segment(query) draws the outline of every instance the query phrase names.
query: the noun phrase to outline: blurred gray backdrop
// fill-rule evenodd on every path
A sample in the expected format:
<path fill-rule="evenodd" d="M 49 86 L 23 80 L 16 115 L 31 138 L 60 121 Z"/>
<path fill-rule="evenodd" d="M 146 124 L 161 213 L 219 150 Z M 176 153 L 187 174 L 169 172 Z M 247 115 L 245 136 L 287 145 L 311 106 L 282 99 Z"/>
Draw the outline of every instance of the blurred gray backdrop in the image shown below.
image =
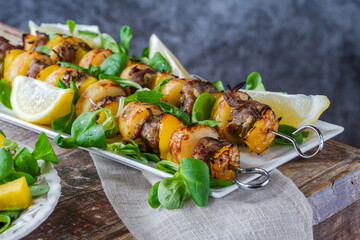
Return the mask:
<path fill-rule="evenodd" d="M 61 0 L 55 1 L 15 0 L 1 0 L 0 5 L 0 21 L 28 32 L 28 20 L 33 20 L 38 24 L 42 22 L 49 23 L 58 22 L 65 23 L 69 18 L 80 24 L 98 24 L 101 31 L 111 34 L 115 39 L 119 40 L 118 30 L 125 24 L 131 26 L 134 35 L 131 45 L 131 54 L 140 55 L 142 48 L 147 45 L 151 33 L 156 33 L 180 60 L 189 72 L 200 75 L 209 80 L 221 80 L 233 85 L 246 79 L 247 75 L 255 70 L 259 72 L 267 89 L 271 91 L 284 91 L 290 93 L 318 94 L 327 95 L 331 101 L 330 108 L 321 116 L 322 120 L 344 126 L 346 131 L 334 139 L 360 148 L 359 117 L 360 113 L 360 1 L 308 1 L 298 0 L 246 1 L 232 0 L 226 1 L 212 0 L 150 1 L 146 0 L 108 1 Z"/>

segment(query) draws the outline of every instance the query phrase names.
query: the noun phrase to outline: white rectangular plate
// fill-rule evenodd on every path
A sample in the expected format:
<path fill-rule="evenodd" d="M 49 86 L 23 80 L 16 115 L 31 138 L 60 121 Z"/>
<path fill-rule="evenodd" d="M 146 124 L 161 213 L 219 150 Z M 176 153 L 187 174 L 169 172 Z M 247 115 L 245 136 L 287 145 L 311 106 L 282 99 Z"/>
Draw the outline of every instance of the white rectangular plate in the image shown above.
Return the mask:
<path fill-rule="evenodd" d="M 251 152 L 246 148 L 241 148 L 241 153 L 240 157 L 241 161 L 241 168 L 259 167 L 268 171 L 272 170 L 298 156 L 297 153 L 292 146 L 271 146 L 260 155 Z M 129 157 L 120 155 L 110 151 L 102 150 L 95 148 L 83 148 L 83 149 L 92 153 L 97 154 L 139 170 L 147 172 L 163 178 L 172 176 L 171 175 L 155 168 L 154 163 L 144 164 L 139 162 Z M 0 104 L 0 119 L 10 123 L 38 133 L 44 131 L 49 137 L 54 138 L 60 133 L 48 127 L 29 123 L 20 119 L 10 110 Z M 319 120 L 312 125 L 319 128 L 323 135 L 325 140 L 327 140 L 341 133 L 345 128 Z M 239 188 L 234 183 L 234 185 L 217 189 L 211 189 L 211 196 L 218 198 L 222 197 Z M 305 152 L 317 146 L 318 142 L 316 135 L 312 132 L 304 141 L 304 142 L 301 146 L 302 151 Z M 257 177 L 253 175 L 251 176 L 243 176 L 241 179 L 242 182 L 249 182 Z M 65 137 L 69 136 L 66 134 L 61 134 Z"/>

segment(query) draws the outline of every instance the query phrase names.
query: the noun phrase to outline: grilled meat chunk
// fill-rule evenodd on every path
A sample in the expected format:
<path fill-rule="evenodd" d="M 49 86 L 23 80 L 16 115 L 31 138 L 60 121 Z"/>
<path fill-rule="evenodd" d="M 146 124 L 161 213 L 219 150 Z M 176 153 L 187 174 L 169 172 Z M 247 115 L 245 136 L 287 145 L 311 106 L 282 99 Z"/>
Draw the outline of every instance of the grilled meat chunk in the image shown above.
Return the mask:
<path fill-rule="evenodd" d="M 189 116 L 191 117 L 192 113 L 193 106 L 195 102 L 197 97 L 199 97 L 202 93 L 206 92 L 213 93 L 218 92 L 217 88 L 210 82 L 205 80 L 195 79 L 189 79 L 184 84 L 181 92 L 181 96 L 177 104 L 178 107 L 182 110 Z"/>

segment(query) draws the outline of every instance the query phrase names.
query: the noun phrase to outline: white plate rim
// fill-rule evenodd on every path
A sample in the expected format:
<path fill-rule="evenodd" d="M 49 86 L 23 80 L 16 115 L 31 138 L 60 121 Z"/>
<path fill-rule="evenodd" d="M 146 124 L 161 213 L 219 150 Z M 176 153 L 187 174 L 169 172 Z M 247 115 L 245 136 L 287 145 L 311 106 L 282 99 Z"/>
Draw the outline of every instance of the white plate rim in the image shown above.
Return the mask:
<path fill-rule="evenodd" d="M 11 227 L 2 233 L 0 235 L 0 239 L 13 240 L 22 238 L 29 234 L 40 226 L 51 214 L 54 210 L 56 206 L 61 195 L 61 189 L 60 178 L 58 175 L 57 171 L 51 163 L 48 163 L 42 160 L 38 160 L 41 172 L 37 179 L 36 183 L 46 183 L 49 185 L 50 189 L 46 195 L 36 198 L 33 205 L 32 205 L 27 209 L 22 212 L 18 219 L 13 222 Z M 19 148 L 26 147 L 31 151 L 33 150 L 29 147 L 24 145 L 18 142 Z"/>
<path fill-rule="evenodd" d="M 95 148 L 81 148 L 91 153 L 99 155 L 110 159 L 136 169 L 147 172 L 153 175 L 163 178 L 172 176 L 172 175 L 159 170 L 150 165 L 147 165 L 137 161 L 132 158 L 125 156 L 123 156 L 107 150 L 103 150 Z M 10 110 L 0 104 L 0 119 L 10 123 L 27 129 L 38 133 L 45 132 L 49 137 L 54 138 L 59 134 L 67 138 L 69 135 L 57 131 L 50 128 L 50 127 L 33 124 L 20 119 Z M 284 149 L 288 149 L 286 155 L 276 156 L 265 164 L 252 166 L 253 167 L 259 167 L 264 169 L 270 171 L 280 166 L 298 156 L 295 150 L 290 146 L 283 146 Z M 344 131 L 344 127 L 319 120 L 312 125 L 321 129 L 325 141 L 339 134 Z M 211 189 L 210 195 L 216 198 L 220 198 L 225 196 L 238 188 L 235 184 L 230 186 L 217 189 Z M 317 146 L 317 138 L 310 136 L 307 139 L 301 146 L 302 151 L 305 152 Z M 246 175 L 240 179 L 245 183 L 253 180 L 258 176 L 252 175 Z M 241 152 L 241 163 L 242 161 L 255 153 L 245 153 Z M 264 152 L 270 152 L 271 147 Z"/>

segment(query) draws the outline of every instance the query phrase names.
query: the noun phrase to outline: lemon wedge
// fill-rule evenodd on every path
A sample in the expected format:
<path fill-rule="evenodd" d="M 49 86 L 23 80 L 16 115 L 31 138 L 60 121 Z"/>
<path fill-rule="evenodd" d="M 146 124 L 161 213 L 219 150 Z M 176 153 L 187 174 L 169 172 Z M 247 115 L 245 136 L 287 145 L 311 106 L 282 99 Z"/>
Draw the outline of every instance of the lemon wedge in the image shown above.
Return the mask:
<path fill-rule="evenodd" d="M 72 101 L 74 96 L 74 90 L 70 89 L 63 89 L 55 87 L 48 83 L 31 78 L 19 75 L 13 80 L 12 91 L 10 99 L 13 110 L 18 117 L 29 122 L 47 125 L 51 124 L 55 120 L 70 113 Z"/>
<path fill-rule="evenodd" d="M 98 26 L 94 25 L 86 25 L 76 24 L 75 27 L 74 32 L 74 36 L 79 38 L 86 42 L 91 48 L 98 48 L 101 44 L 101 39 L 100 37 L 101 33 Z M 58 23 L 54 24 L 50 23 L 43 23 L 39 26 L 32 21 L 30 19 L 29 24 L 30 34 L 35 36 L 36 35 L 36 31 L 43 32 L 52 32 L 56 33 L 61 34 L 71 35 L 67 24 L 62 24 Z M 83 31 L 87 31 L 98 34 L 99 35 L 93 38 L 92 38 L 85 35 L 79 35 L 78 30 Z"/>
<path fill-rule="evenodd" d="M 281 124 L 285 124 L 297 127 L 314 123 L 327 108 L 329 107 L 330 103 L 329 99 L 323 95 L 309 95 L 309 96 L 301 94 L 287 94 L 275 92 L 263 91 L 241 90 L 248 93 L 253 99 L 265 104 L 269 105 L 275 113 L 277 117 L 282 117 Z"/>
<path fill-rule="evenodd" d="M 190 76 L 183 66 L 181 64 L 179 61 L 173 54 L 162 42 L 155 34 L 152 34 L 149 41 L 149 58 L 152 58 L 155 54 L 156 52 L 160 52 L 165 59 L 167 60 L 170 65 L 172 69 L 172 74 L 176 75 L 180 78 L 190 78 Z"/>

